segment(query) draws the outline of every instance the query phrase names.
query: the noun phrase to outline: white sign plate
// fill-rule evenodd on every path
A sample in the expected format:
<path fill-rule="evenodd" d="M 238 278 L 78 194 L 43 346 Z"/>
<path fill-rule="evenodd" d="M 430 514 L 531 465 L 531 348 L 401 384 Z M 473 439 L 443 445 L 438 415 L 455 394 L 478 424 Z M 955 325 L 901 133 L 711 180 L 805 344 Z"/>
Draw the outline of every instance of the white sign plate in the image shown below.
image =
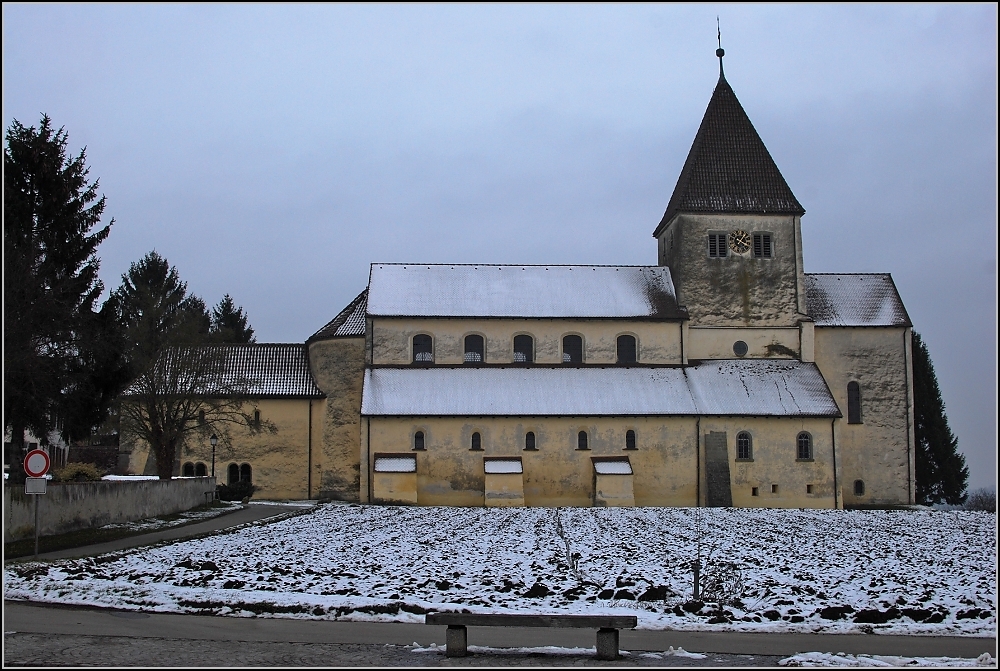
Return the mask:
<path fill-rule="evenodd" d="M 28 477 L 25 481 L 25 494 L 46 494 L 46 489 L 47 479 L 43 477 L 38 478 L 34 477 Z"/>

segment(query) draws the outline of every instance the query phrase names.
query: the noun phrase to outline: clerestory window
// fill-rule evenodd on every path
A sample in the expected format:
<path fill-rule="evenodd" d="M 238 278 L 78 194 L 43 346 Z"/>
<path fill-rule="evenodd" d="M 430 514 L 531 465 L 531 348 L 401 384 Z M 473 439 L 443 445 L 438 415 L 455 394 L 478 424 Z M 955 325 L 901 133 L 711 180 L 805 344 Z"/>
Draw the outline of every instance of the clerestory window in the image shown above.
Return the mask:
<path fill-rule="evenodd" d="M 533 363 L 533 338 L 528 335 L 516 335 L 513 341 L 513 361 L 516 363 Z"/>
<path fill-rule="evenodd" d="M 485 362 L 485 347 L 484 338 L 480 335 L 467 335 L 464 340 L 464 362 L 467 364 L 475 364 Z"/>
<path fill-rule="evenodd" d="M 418 334 L 413 337 L 412 345 L 413 355 L 412 363 L 433 363 L 434 359 L 433 352 L 433 346 L 431 336 L 424 334 Z"/>
<path fill-rule="evenodd" d="M 581 336 L 577 335 L 568 335 L 563 337 L 563 364 L 582 364 L 583 350 L 583 341 Z"/>
<path fill-rule="evenodd" d="M 617 364 L 624 365 L 635 364 L 637 360 L 637 343 L 635 337 L 628 335 L 622 335 L 617 337 Z"/>

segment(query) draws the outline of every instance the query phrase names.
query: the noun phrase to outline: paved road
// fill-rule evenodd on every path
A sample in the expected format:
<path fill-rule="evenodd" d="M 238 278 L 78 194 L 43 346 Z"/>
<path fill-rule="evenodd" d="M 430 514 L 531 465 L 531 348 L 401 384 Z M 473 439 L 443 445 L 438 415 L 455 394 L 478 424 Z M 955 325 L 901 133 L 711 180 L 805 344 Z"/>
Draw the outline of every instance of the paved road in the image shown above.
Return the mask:
<path fill-rule="evenodd" d="M 204 521 L 93 545 L 40 554 L 38 559 L 61 559 L 96 555 L 102 553 L 154 544 L 163 540 L 173 540 L 195 536 L 205 533 L 294 511 L 299 509 L 290 506 L 259 504 L 245 505 L 241 509 Z M 34 560 L 33 556 L 25 556 L 14 561 L 23 561 Z"/>
<path fill-rule="evenodd" d="M 438 653 L 415 653 L 403 646 L 417 642 L 422 646 L 445 644 L 445 627 L 416 624 L 312 621 L 125 612 L 101 609 L 53 607 L 5 601 L 4 606 L 5 664 L 96 665 L 315 665 L 424 665 L 459 664 L 459 660 L 448 660 Z M 738 666 L 776 664 L 779 658 L 801 652 L 835 652 L 917 656 L 942 656 L 974 658 L 987 651 L 996 656 L 996 639 L 862 635 L 752 634 L 636 630 L 621 632 L 621 648 L 633 653 L 615 664 Z M 596 635 L 589 630 L 469 627 L 469 645 L 507 648 L 552 646 L 594 648 Z M 590 655 L 570 656 L 480 653 L 465 662 L 477 665 L 551 665 L 598 664 Z M 642 653 L 661 652 L 671 647 L 709 654 L 705 659 L 642 657 Z"/>

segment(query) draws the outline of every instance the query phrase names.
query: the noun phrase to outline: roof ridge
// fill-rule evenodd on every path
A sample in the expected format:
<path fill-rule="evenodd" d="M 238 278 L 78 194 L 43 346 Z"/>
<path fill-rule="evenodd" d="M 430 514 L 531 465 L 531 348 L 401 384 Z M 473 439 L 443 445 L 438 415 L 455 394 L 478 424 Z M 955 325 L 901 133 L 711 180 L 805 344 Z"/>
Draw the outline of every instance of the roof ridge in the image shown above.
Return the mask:
<path fill-rule="evenodd" d="M 506 264 L 484 263 L 429 263 L 373 262 L 371 266 L 451 266 L 474 267 L 486 266 L 491 267 L 539 267 L 597 267 L 620 268 L 665 268 L 665 266 L 644 264 Z"/>

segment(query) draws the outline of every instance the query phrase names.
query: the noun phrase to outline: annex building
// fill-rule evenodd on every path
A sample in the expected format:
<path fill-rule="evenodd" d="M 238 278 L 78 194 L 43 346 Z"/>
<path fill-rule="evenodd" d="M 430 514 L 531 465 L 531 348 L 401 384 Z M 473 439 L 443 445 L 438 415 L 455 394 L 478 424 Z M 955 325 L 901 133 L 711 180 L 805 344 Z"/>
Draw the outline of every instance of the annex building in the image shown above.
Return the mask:
<path fill-rule="evenodd" d="M 235 439 L 230 451 L 218 455 L 221 480 L 252 479 L 263 498 L 328 498 L 360 502 L 472 506 L 708 506 L 825 508 L 914 503 L 913 392 L 909 318 L 889 274 L 806 274 L 800 220 L 806 211 L 791 191 L 720 69 L 720 77 L 662 219 L 652 228 L 658 251 L 658 266 L 415 264 L 372 263 L 366 289 L 304 343 L 229 346 L 229 366 L 259 381 L 254 408 L 278 426 L 278 434 Z M 210 447 L 188 444 L 177 467 L 185 474 L 203 473 Z M 141 473 L 148 456 L 136 445 L 131 469 Z"/>

